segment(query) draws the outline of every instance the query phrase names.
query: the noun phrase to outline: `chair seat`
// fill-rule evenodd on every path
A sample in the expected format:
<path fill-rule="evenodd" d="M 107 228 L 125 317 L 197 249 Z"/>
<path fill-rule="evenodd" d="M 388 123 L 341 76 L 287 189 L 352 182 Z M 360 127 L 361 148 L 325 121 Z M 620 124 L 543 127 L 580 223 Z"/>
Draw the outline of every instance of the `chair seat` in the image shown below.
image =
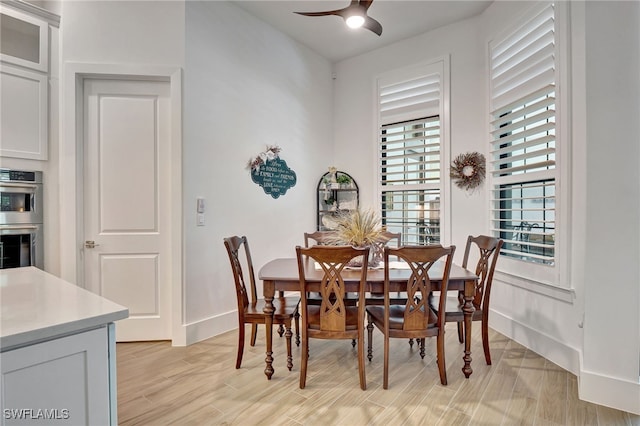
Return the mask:
<path fill-rule="evenodd" d="M 287 297 L 283 298 L 273 298 L 274 312 L 274 321 L 279 322 L 291 318 L 298 310 L 298 306 L 300 301 L 300 297 Z M 249 305 L 245 310 L 245 316 L 247 319 L 257 317 L 264 317 L 264 312 L 265 302 L 263 299 L 259 299 L 255 305 Z"/>
<path fill-rule="evenodd" d="M 464 313 L 461 306 L 459 304 L 457 297 L 447 297 L 446 308 L 445 312 L 446 314 L 446 321 L 451 322 L 464 321 Z M 476 308 L 472 316 L 473 321 L 481 320 L 483 310 Z"/>
<path fill-rule="evenodd" d="M 403 328 L 405 306 L 403 305 L 391 305 L 389 308 L 389 329 L 402 330 Z M 384 306 L 368 306 L 367 311 L 373 323 L 384 325 L 384 314 L 385 310 Z M 431 328 L 436 326 L 437 316 L 432 310 L 430 310 L 429 317 L 429 323 L 427 328 Z"/>
<path fill-rule="evenodd" d="M 366 306 L 377 305 L 384 305 L 384 293 L 378 293 L 370 292 L 372 293 L 367 293 L 366 298 Z M 398 292 L 395 297 L 390 297 L 390 305 L 405 305 L 407 300 L 406 297 L 406 293 L 402 293 Z M 401 295 L 404 294 L 404 297 Z"/>
<path fill-rule="evenodd" d="M 320 306 L 316 305 L 309 305 L 307 309 L 308 317 L 308 323 L 310 329 L 320 329 Z M 347 306 L 346 309 L 347 316 L 346 317 L 346 330 L 357 330 L 358 326 L 358 308 L 355 306 Z"/>

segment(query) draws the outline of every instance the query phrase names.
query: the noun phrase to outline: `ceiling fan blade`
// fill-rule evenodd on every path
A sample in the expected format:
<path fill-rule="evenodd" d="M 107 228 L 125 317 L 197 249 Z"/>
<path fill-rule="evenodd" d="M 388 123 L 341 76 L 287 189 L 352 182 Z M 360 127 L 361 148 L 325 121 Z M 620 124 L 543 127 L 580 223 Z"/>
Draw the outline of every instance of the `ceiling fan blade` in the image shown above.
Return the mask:
<path fill-rule="evenodd" d="M 366 14 L 367 9 L 371 6 L 373 0 L 351 0 L 350 5 L 344 8 L 336 10 L 319 12 L 294 12 L 294 13 L 305 16 L 312 16 L 310 17 L 335 15 L 340 16 L 346 20 L 352 15 L 356 14 L 362 16 L 364 15 L 365 20 L 363 27 L 375 33 L 379 36 L 382 34 L 382 25 L 377 21 Z"/>
<path fill-rule="evenodd" d="M 373 1 L 374 0 L 361 0 L 359 3 L 360 6 L 364 7 L 365 11 L 368 10 L 371 5 Z"/>
<path fill-rule="evenodd" d="M 382 34 L 382 25 L 376 20 L 368 16 L 365 17 L 365 23 L 364 21 L 363 27 L 375 33 L 379 36 Z"/>
<path fill-rule="evenodd" d="M 317 12 L 294 12 L 294 13 L 306 16 L 326 16 L 333 15 L 342 16 L 342 14 L 347 9 L 345 8 L 341 9 L 329 11 Z"/>

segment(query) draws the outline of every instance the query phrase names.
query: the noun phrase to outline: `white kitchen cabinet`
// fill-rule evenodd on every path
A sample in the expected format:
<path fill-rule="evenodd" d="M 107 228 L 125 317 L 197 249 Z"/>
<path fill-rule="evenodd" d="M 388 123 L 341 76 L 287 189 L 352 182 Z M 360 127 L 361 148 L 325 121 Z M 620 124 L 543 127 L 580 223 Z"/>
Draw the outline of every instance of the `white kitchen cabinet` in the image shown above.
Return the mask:
<path fill-rule="evenodd" d="M 30 425 L 39 424 L 74 425 L 117 425 L 117 412 L 115 330 L 114 321 L 128 317 L 128 309 L 34 267 L 0 269 L 0 425 Z"/>
<path fill-rule="evenodd" d="M 39 160 L 46 160 L 48 155 L 48 76 L 40 73 L 3 64 L 0 68 L 0 87 L 2 88 L 0 98 L 0 156 L 34 159 Z"/>
<path fill-rule="evenodd" d="M 26 2 L 8 0 L 0 4 L 0 156 L 42 160 L 48 160 L 49 100 L 50 57 L 51 29 L 59 26 L 60 17 Z"/>
<path fill-rule="evenodd" d="M 110 425 L 109 383 L 108 328 L 104 326 L 97 329 L 47 341 L 0 353 L 1 363 L 3 397 L 3 425 L 43 423 L 53 423 L 63 425 Z"/>
<path fill-rule="evenodd" d="M 1 61 L 36 70 L 47 74 L 49 70 L 49 23 L 38 16 L 8 7 L 0 7 L 0 29 L 1 33 L 0 54 Z"/>

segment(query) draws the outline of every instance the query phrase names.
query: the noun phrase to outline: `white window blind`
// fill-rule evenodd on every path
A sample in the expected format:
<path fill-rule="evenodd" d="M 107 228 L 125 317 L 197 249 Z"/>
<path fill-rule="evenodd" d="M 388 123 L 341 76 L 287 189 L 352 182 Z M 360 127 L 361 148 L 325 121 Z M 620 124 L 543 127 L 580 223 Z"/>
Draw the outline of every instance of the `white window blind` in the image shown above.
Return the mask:
<path fill-rule="evenodd" d="M 440 206 L 442 154 L 439 109 L 441 96 L 440 89 L 440 74 L 416 75 L 408 77 L 378 81 L 379 111 L 379 165 L 381 208 L 383 223 L 389 231 L 402 233 L 402 244 L 419 244 L 438 243 L 440 239 Z"/>
<path fill-rule="evenodd" d="M 491 90 L 491 115 L 492 233 L 505 240 L 501 254 L 517 259 L 550 265 L 555 264 L 555 236 L 556 138 L 555 107 L 556 103 L 555 28 L 553 4 L 544 4 L 530 19 L 501 39 L 490 44 Z"/>

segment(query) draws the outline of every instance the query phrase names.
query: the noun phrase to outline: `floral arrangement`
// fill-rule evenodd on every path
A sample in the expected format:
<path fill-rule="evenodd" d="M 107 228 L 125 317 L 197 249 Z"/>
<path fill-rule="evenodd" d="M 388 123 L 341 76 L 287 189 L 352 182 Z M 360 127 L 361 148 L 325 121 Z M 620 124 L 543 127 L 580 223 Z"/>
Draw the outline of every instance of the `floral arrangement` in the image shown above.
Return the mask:
<path fill-rule="evenodd" d="M 370 258 L 367 263 L 371 267 L 376 267 L 380 260 L 374 255 L 376 250 L 377 244 L 383 240 L 383 230 L 380 218 L 376 211 L 371 209 L 363 210 L 358 209 L 350 212 L 342 212 L 337 215 L 335 233 L 331 235 L 327 238 L 327 243 L 334 245 L 350 245 L 356 247 L 370 247 Z M 362 259 L 354 259 L 350 266 L 361 267 L 363 263 Z"/>
<path fill-rule="evenodd" d="M 261 166 L 268 161 L 279 157 L 281 149 L 278 145 L 267 145 L 266 151 L 262 152 L 255 157 L 249 160 L 246 167 L 248 170 L 255 171 L 259 171 Z"/>
<path fill-rule="evenodd" d="M 379 241 L 383 231 L 380 218 L 376 211 L 371 209 L 361 210 L 359 209 L 354 211 L 343 214 L 338 218 L 338 224 L 335 237 L 343 244 L 347 244 L 359 247 L 367 246 Z"/>
<path fill-rule="evenodd" d="M 484 180 L 486 171 L 485 158 L 481 153 L 473 152 L 458 155 L 453 161 L 450 172 L 450 177 L 454 179 L 454 182 L 459 188 L 468 190 L 473 189 L 481 185 Z"/>

